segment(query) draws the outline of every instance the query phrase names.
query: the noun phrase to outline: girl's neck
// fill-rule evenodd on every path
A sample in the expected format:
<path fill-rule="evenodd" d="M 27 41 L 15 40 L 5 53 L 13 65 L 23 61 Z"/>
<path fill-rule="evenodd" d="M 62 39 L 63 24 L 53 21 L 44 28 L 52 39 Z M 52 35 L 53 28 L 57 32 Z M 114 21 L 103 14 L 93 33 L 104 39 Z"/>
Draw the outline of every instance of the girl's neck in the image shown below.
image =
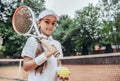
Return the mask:
<path fill-rule="evenodd" d="M 51 35 L 47 35 L 43 33 L 41 33 L 43 36 L 48 37 Z"/>

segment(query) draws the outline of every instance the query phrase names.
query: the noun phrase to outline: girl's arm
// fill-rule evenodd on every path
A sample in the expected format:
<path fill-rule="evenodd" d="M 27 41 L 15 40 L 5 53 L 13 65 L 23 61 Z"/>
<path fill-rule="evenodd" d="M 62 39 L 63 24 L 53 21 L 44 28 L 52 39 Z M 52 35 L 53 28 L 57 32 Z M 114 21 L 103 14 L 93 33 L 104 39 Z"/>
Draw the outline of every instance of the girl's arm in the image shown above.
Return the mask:
<path fill-rule="evenodd" d="M 33 59 L 27 56 L 24 56 L 23 59 L 24 59 L 23 64 L 23 68 L 26 72 L 27 71 L 33 70 L 38 66 Z"/>
<path fill-rule="evenodd" d="M 34 59 L 27 56 L 22 57 L 24 58 L 23 65 L 24 70 L 27 71 L 34 70 L 37 66 L 42 64 L 43 63 L 47 60 L 47 58 L 51 57 L 56 51 L 57 53 L 57 49 L 53 46 L 53 49 L 52 50 L 48 50 L 45 52 L 41 54 Z"/>

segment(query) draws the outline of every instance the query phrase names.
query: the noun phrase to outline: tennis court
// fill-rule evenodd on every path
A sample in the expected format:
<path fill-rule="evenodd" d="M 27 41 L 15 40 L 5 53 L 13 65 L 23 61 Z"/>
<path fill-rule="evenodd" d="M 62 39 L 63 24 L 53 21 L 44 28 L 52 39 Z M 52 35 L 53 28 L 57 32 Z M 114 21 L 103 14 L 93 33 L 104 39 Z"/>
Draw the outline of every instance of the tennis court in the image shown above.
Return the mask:
<path fill-rule="evenodd" d="M 84 61 L 83 60 L 81 61 L 81 59 L 83 59 L 83 56 L 81 56 L 76 58 L 76 57 L 74 58 L 74 57 L 71 58 L 69 57 L 69 58 L 65 58 L 63 59 L 63 65 L 69 68 L 71 72 L 70 78 L 69 81 L 120 81 L 120 66 L 119 63 L 116 62 L 116 59 L 111 61 L 111 62 L 116 62 L 116 63 L 113 64 L 113 63 L 111 63 L 110 62 L 107 64 L 101 62 L 98 64 L 94 62 L 92 65 L 89 59 L 88 59 L 87 58 L 91 58 L 91 56 L 89 56 L 86 58 L 85 56 L 84 59 L 87 59 L 87 61 L 89 61 L 89 62 L 86 62 L 86 64 L 85 64 L 85 60 Z M 24 70 L 22 68 L 21 69 L 19 69 L 20 68 L 18 64 L 17 66 L 13 66 L 13 65 L 12 66 L 2 66 L 0 67 L 0 81 L 27 81 L 27 73 L 26 72 L 24 72 Z M 115 56 L 115 57 L 119 57 L 119 54 L 112 55 L 113 58 Z M 107 58 L 111 58 L 111 56 L 107 56 Z M 75 59 L 79 59 L 79 61 Z M 108 62 L 109 60 L 105 61 Z M 96 55 L 95 57 L 97 57 Z M 119 59 L 117 59 L 119 61 Z M 94 61 L 92 60 L 92 61 Z M 100 57 L 100 56 L 99 56 Z M 102 58 L 103 58 L 103 57 Z M 96 59 L 96 58 L 95 58 Z M 103 60 L 104 61 L 104 60 Z"/>

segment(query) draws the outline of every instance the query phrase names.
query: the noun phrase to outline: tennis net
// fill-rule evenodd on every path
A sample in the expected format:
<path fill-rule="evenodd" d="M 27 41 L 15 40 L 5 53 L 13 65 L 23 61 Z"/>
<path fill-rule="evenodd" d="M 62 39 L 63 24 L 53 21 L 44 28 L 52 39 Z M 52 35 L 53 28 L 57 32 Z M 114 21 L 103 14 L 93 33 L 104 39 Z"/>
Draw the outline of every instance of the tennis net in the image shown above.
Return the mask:
<path fill-rule="evenodd" d="M 103 54 L 91 55 L 77 56 L 73 56 L 65 57 L 59 60 L 61 60 L 63 64 L 63 66 L 69 67 L 68 68 L 70 69 L 71 73 L 69 80 L 70 81 L 120 81 L 120 53 L 113 53 L 109 54 Z M 27 81 L 27 78 L 28 74 L 23 70 L 22 65 L 23 59 L 0 59 L 0 81 Z"/>

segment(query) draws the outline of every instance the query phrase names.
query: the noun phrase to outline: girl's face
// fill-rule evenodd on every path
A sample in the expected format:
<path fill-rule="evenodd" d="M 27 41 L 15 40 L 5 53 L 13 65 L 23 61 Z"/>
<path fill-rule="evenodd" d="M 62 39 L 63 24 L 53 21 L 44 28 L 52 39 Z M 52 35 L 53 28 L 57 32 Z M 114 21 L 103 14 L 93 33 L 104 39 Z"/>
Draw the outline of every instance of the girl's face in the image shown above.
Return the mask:
<path fill-rule="evenodd" d="M 49 16 L 46 16 L 38 22 L 38 26 L 40 27 L 40 32 L 47 36 L 51 35 L 51 34 L 55 29 L 56 21 L 57 21 L 55 17 L 51 15 L 47 15 Z"/>

